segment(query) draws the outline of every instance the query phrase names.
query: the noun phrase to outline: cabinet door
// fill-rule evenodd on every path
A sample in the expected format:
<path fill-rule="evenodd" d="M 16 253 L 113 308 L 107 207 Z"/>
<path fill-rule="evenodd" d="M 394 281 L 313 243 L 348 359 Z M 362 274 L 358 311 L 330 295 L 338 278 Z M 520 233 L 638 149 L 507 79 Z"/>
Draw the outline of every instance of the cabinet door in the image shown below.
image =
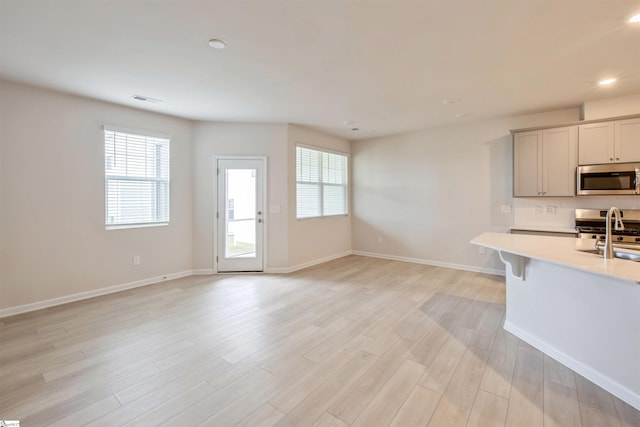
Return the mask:
<path fill-rule="evenodd" d="M 615 162 L 640 162 L 640 118 L 632 119 L 617 121 L 615 123 Z"/>
<path fill-rule="evenodd" d="M 542 189 L 542 131 L 533 131 L 514 134 L 514 196 L 518 197 L 535 196 L 541 195 Z"/>
<path fill-rule="evenodd" d="M 543 179 L 542 192 L 543 196 L 575 196 L 575 179 L 577 163 L 577 126 L 570 127 L 558 128 L 543 130 L 542 145 L 543 158 L 542 163 L 542 175 Z"/>
<path fill-rule="evenodd" d="M 580 165 L 596 164 L 610 163 L 614 162 L 614 129 L 613 122 L 601 122 L 582 125 L 579 126 L 578 148 L 579 162 Z"/>

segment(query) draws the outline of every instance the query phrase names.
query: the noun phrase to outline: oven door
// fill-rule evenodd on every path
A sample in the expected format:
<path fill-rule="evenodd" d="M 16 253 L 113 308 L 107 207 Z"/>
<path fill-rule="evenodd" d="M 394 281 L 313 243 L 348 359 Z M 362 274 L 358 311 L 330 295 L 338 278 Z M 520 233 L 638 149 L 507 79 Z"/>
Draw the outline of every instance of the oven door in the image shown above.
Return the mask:
<path fill-rule="evenodd" d="M 640 164 L 636 163 L 624 163 L 620 164 L 594 165 L 582 166 L 577 167 L 577 195 L 629 195 L 640 194 Z"/>

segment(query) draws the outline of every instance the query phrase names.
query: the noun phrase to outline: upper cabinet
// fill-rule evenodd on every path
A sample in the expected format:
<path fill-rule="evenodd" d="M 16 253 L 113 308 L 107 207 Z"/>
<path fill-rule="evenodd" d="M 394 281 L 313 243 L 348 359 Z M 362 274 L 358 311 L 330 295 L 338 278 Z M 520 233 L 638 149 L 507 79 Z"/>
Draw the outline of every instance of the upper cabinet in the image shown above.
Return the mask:
<path fill-rule="evenodd" d="M 584 124 L 579 126 L 579 156 L 578 161 L 580 165 L 612 163 L 640 162 L 640 118 Z"/>
<path fill-rule="evenodd" d="M 577 126 L 566 127 L 514 133 L 514 196 L 519 197 L 542 196 L 573 196 L 575 192 L 575 172 L 577 164 Z"/>
<path fill-rule="evenodd" d="M 614 162 L 614 127 L 613 122 L 600 122 L 598 123 L 592 123 L 579 126 L 579 134 L 578 163 L 582 165 Z"/>
<path fill-rule="evenodd" d="M 614 123 L 615 128 L 614 133 L 616 160 L 618 162 L 640 162 L 640 118 L 632 119 L 616 121 Z"/>
<path fill-rule="evenodd" d="M 523 197 L 530 196 L 540 196 L 542 191 L 542 131 L 533 131 L 514 134 L 513 148 L 514 158 L 514 196 L 519 196 Z"/>

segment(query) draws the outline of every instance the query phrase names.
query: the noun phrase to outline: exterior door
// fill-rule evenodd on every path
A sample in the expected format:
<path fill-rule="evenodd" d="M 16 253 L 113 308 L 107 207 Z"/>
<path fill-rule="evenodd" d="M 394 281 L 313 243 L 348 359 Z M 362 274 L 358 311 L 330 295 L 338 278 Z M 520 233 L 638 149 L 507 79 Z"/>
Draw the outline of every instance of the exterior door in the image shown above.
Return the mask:
<path fill-rule="evenodd" d="M 263 199 L 264 159 L 218 159 L 217 164 L 217 257 L 217 272 L 263 271 L 263 242 L 264 216 Z"/>

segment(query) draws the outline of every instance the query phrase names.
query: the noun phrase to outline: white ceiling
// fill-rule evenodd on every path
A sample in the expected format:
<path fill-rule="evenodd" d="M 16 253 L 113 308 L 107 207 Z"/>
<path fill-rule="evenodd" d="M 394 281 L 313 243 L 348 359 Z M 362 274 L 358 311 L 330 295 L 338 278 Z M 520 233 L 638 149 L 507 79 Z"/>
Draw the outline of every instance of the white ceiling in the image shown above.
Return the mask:
<path fill-rule="evenodd" d="M 352 140 L 473 120 L 578 106 L 586 100 L 640 93 L 640 24 L 631 25 L 625 22 L 633 13 L 640 12 L 640 0 L 225 0 L 0 0 L 0 77 L 195 120 L 281 122 L 309 125 Z M 211 49 L 206 42 L 215 36 L 229 42 L 226 50 Z M 600 88 L 595 82 L 610 75 L 620 79 L 614 87 Z M 135 93 L 163 101 L 155 105 L 132 100 Z M 460 98 L 460 102 L 444 105 L 444 98 Z M 468 118 L 456 118 L 456 114 L 469 114 Z"/>

